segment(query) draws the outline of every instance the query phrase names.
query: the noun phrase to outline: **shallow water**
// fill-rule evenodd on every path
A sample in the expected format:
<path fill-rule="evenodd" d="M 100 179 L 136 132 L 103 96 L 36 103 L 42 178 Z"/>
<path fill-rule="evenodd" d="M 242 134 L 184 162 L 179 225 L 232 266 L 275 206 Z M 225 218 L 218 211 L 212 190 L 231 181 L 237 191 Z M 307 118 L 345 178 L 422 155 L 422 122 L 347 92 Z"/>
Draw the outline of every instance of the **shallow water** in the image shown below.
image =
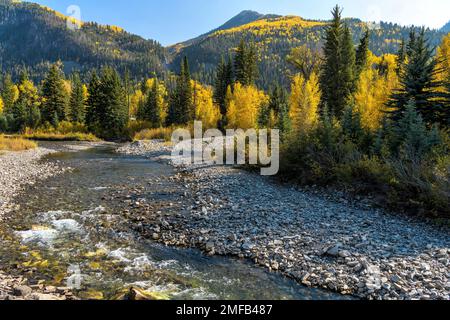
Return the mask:
<path fill-rule="evenodd" d="M 184 191 L 180 186 L 168 179 L 174 172 L 170 166 L 139 157 L 114 154 L 112 147 L 97 147 L 85 151 L 60 153 L 48 157 L 47 161 L 59 161 L 62 165 L 72 167 L 71 171 L 32 186 L 15 199 L 21 206 L 7 218 L 8 227 L 0 227 L 0 264 L 12 272 L 23 273 L 31 280 L 44 279 L 48 285 L 64 286 L 69 285 L 77 287 L 76 292 L 83 298 L 114 298 L 132 285 L 156 294 L 161 298 L 182 299 L 343 299 L 340 295 L 320 290 L 306 288 L 278 274 L 270 273 L 247 262 L 231 258 L 207 257 L 196 250 L 166 247 L 151 241 L 140 238 L 123 212 L 134 202 L 144 201 L 155 204 L 155 209 L 162 204 L 172 203 L 166 213 L 177 213 L 177 205 Z M 137 188 L 145 191 L 145 200 L 123 196 L 123 190 Z"/>

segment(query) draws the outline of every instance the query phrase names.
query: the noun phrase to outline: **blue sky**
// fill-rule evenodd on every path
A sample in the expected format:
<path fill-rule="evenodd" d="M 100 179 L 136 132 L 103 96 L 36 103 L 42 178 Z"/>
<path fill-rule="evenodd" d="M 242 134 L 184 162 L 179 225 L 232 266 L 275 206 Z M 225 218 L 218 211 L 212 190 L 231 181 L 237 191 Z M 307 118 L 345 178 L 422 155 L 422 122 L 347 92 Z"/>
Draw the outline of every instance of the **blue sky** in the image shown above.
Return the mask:
<path fill-rule="evenodd" d="M 147 38 L 155 39 L 164 45 L 168 45 L 189 39 L 215 28 L 243 10 L 254 10 L 262 13 L 291 14 L 313 19 L 329 19 L 331 8 L 338 3 L 345 8 L 344 15 L 361 18 L 366 21 L 391 21 L 406 25 L 423 25 L 434 28 L 439 28 L 450 20 L 450 0 L 444 0 L 126 0 L 35 0 L 35 2 L 48 6 L 63 13 L 67 13 L 67 8 L 71 5 L 77 5 L 81 10 L 81 20 L 86 21 L 94 21 L 104 24 L 111 24 L 120 26 L 129 31 Z"/>

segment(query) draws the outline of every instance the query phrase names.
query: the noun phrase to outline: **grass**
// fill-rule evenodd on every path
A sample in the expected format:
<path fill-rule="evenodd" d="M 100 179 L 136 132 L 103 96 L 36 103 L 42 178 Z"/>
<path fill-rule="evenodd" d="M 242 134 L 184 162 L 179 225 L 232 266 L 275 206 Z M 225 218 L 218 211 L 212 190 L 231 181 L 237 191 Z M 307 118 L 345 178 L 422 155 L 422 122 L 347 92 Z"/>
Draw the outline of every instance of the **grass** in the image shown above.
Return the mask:
<path fill-rule="evenodd" d="M 156 139 L 160 140 L 171 141 L 172 134 L 175 129 L 170 127 L 168 128 L 144 129 L 136 133 L 133 138 L 134 141 L 143 140 L 156 140 Z"/>
<path fill-rule="evenodd" d="M 11 138 L 0 135 L 0 151 L 21 151 L 33 149 L 37 147 L 37 145 L 35 142 L 27 140 L 22 138 L 14 137 Z"/>
<path fill-rule="evenodd" d="M 21 136 L 26 139 L 40 141 L 84 141 L 93 142 L 101 140 L 94 135 L 90 133 L 54 133 L 38 132 L 35 133 L 27 133 Z"/>

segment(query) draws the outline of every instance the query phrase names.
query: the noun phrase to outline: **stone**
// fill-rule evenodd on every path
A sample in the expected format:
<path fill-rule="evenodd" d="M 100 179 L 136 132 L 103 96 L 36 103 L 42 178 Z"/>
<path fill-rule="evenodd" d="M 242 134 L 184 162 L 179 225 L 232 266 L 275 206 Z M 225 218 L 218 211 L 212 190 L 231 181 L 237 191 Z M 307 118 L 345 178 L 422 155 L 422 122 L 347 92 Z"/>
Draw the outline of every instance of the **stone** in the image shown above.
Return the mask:
<path fill-rule="evenodd" d="M 155 232 L 155 233 L 152 234 L 153 241 L 154 240 L 160 240 L 160 234 Z"/>
<path fill-rule="evenodd" d="M 215 250 L 215 243 L 210 241 L 211 242 L 207 242 L 205 246 L 205 250 L 209 252 Z"/>
<path fill-rule="evenodd" d="M 20 296 L 25 297 L 31 294 L 32 293 L 32 289 L 30 287 L 23 285 L 17 285 L 13 287 L 13 295 L 16 296 Z"/>
<path fill-rule="evenodd" d="M 326 254 L 327 255 L 335 257 L 337 257 L 339 254 L 341 246 L 340 244 L 336 244 L 338 245 L 334 245 L 327 248 L 325 252 Z"/>

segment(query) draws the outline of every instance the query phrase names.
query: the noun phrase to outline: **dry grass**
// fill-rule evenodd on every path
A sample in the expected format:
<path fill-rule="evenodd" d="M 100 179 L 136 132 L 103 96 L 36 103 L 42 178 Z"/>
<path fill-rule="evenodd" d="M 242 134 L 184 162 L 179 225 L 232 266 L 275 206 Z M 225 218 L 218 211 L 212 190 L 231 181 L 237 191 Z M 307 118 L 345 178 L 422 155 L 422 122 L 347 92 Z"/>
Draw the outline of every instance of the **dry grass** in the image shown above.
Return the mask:
<path fill-rule="evenodd" d="M 36 133 L 28 133 L 23 135 L 24 138 L 32 140 L 41 141 L 87 141 L 91 142 L 98 141 L 100 140 L 94 135 L 89 133 L 64 133 L 66 134 L 50 132 L 52 133 L 38 132 Z"/>
<path fill-rule="evenodd" d="M 155 139 L 161 140 L 170 141 L 172 136 L 172 134 L 175 129 L 170 127 L 168 128 L 144 129 L 136 133 L 133 138 L 134 141 L 143 140 L 157 140 Z"/>
<path fill-rule="evenodd" d="M 37 145 L 35 142 L 20 138 L 15 137 L 11 138 L 0 135 L 0 151 L 20 151 L 33 149 L 37 147 Z"/>

